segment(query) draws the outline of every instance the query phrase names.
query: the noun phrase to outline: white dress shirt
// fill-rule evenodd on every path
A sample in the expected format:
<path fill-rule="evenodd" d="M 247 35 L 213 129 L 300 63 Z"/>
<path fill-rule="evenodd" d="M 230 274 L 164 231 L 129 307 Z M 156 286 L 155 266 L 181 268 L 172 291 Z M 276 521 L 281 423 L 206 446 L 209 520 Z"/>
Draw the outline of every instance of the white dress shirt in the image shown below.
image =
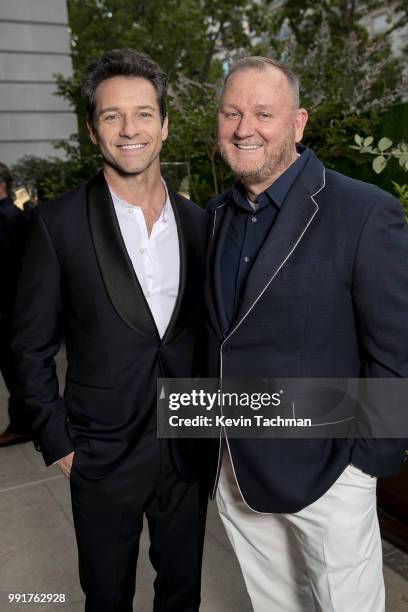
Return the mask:
<path fill-rule="evenodd" d="M 149 237 L 142 209 L 138 206 L 130 204 L 120 198 L 109 187 L 125 246 L 157 327 L 160 338 L 164 336 L 172 315 L 178 295 L 179 285 L 180 263 L 179 245 L 176 222 L 165 183 L 163 181 L 166 191 L 166 201 L 160 216 L 153 226 Z"/>

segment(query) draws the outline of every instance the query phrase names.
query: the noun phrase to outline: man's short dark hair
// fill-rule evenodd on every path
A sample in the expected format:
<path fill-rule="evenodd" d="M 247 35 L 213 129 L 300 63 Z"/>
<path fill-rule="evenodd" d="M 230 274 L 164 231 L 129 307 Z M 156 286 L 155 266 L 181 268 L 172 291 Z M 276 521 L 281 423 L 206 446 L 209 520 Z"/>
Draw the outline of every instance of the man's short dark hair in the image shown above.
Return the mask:
<path fill-rule="evenodd" d="M 91 124 L 94 125 L 94 116 L 96 105 L 96 90 L 99 84 L 105 80 L 117 76 L 140 77 L 149 81 L 153 86 L 156 92 L 162 124 L 167 114 L 167 107 L 166 98 L 167 94 L 168 78 L 166 74 L 154 60 L 148 55 L 131 48 L 125 49 L 115 49 L 107 51 L 100 59 L 92 61 L 85 69 L 82 81 L 82 94 L 85 101 L 87 116 Z"/>
<path fill-rule="evenodd" d="M 0 162 L 0 181 L 3 181 L 6 185 L 6 191 L 8 195 L 10 195 L 13 183 L 13 178 L 10 170 L 5 164 Z"/>

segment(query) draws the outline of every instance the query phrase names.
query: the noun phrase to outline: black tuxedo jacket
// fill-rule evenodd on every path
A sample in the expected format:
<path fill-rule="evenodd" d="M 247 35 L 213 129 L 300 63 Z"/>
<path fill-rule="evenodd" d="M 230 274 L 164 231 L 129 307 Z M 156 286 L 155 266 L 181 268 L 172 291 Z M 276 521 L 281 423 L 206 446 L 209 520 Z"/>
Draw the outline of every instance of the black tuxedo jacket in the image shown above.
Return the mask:
<path fill-rule="evenodd" d="M 242 302 L 230 329 L 225 336 L 225 316 L 223 308 L 220 265 L 222 252 L 231 219 L 230 191 L 211 201 L 209 206 L 212 216 L 212 238 L 209 255 L 209 279 L 205 290 L 209 311 L 210 375 L 234 378 L 311 378 L 408 377 L 408 233 L 400 204 L 394 197 L 378 188 L 325 169 L 322 163 L 312 154 L 303 171 L 294 183 L 264 244 L 249 273 Z M 407 441 L 362 439 L 347 440 L 333 439 L 229 439 L 228 443 L 241 492 L 250 508 L 263 512 L 295 512 L 316 500 L 330 487 L 350 462 L 372 475 L 388 475 L 398 470 L 403 459 L 403 449 Z"/>
<path fill-rule="evenodd" d="M 75 467 L 85 477 L 97 479 L 109 473 L 132 452 L 137 452 L 139 442 L 147 435 L 156 435 L 156 378 L 161 377 L 192 377 L 201 374 L 200 343 L 203 331 L 203 291 L 206 243 L 208 228 L 207 213 L 191 202 L 168 189 L 177 224 L 180 250 L 180 279 L 178 299 L 166 333 L 161 339 L 126 250 L 106 182 L 101 172 L 87 184 L 39 207 L 33 217 L 20 278 L 13 327 L 13 348 L 19 376 L 19 393 L 24 397 L 33 418 L 33 426 L 47 465 L 75 450 Z M 64 398 L 59 397 L 54 358 L 60 346 L 61 328 L 65 332 L 68 365 Z M 184 449 L 180 444 L 173 449 L 177 466 L 185 479 L 191 479 L 193 466 L 190 458 L 183 460 Z"/>

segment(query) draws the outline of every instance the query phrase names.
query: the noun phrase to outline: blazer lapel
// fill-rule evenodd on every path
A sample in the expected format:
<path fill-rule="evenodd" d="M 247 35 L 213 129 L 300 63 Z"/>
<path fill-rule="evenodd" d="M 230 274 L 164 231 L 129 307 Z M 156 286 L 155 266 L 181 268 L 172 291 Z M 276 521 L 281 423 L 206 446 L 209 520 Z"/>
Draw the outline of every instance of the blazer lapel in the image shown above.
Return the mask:
<path fill-rule="evenodd" d="M 87 200 L 89 224 L 98 262 L 105 287 L 114 308 L 123 321 L 136 332 L 149 337 L 158 336 L 158 332 L 153 318 L 127 252 L 120 230 L 110 193 L 102 172 L 99 172 L 88 184 Z"/>
<path fill-rule="evenodd" d="M 237 329 L 272 282 L 282 267 L 288 260 L 304 236 L 319 209 L 314 197 L 324 186 L 324 167 L 313 155 L 312 164 L 308 162 L 307 166 L 295 182 L 288 195 L 264 244 L 255 260 L 248 277 L 242 301 L 235 320 L 231 328 L 230 335 Z M 316 183 L 317 173 L 312 173 L 306 183 L 307 172 L 319 170 L 319 181 Z"/>
<path fill-rule="evenodd" d="M 232 211 L 228 200 L 215 209 L 213 219 L 213 223 L 211 239 L 211 243 L 209 251 L 209 263 L 208 267 L 210 280 L 212 279 L 212 286 L 209 287 L 210 298 L 214 307 L 209 309 L 213 322 L 218 329 L 220 337 L 224 337 L 229 325 L 226 315 L 223 301 L 222 278 L 221 269 L 222 255 L 226 238 L 232 221 Z"/>
<path fill-rule="evenodd" d="M 176 219 L 180 256 L 180 275 L 178 297 L 170 321 L 163 338 L 163 343 L 170 341 L 193 319 L 201 305 L 202 286 L 203 270 L 203 261 L 200 252 L 199 240 L 194 229 L 194 223 L 189 210 L 190 203 L 175 192 L 167 185 L 170 201 Z"/>

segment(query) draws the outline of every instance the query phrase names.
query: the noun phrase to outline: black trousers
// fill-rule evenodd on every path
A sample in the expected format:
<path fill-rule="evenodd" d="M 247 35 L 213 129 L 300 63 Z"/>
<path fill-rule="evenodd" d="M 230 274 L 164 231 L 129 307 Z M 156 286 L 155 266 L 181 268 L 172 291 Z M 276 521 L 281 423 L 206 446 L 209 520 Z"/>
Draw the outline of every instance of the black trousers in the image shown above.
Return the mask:
<path fill-rule="evenodd" d="M 150 558 L 157 575 L 154 584 L 154 612 L 197 612 L 200 604 L 201 569 L 208 491 L 205 485 L 198 483 L 184 483 L 179 477 L 173 465 L 167 441 L 149 437 L 138 446 L 137 452 L 109 476 L 97 481 L 87 480 L 76 468 L 75 457 L 71 477 L 71 493 L 73 514 L 78 547 L 81 585 L 86 596 L 85 612 L 132 612 L 135 589 L 135 578 L 140 536 L 144 514 L 148 523 L 150 538 Z"/>

